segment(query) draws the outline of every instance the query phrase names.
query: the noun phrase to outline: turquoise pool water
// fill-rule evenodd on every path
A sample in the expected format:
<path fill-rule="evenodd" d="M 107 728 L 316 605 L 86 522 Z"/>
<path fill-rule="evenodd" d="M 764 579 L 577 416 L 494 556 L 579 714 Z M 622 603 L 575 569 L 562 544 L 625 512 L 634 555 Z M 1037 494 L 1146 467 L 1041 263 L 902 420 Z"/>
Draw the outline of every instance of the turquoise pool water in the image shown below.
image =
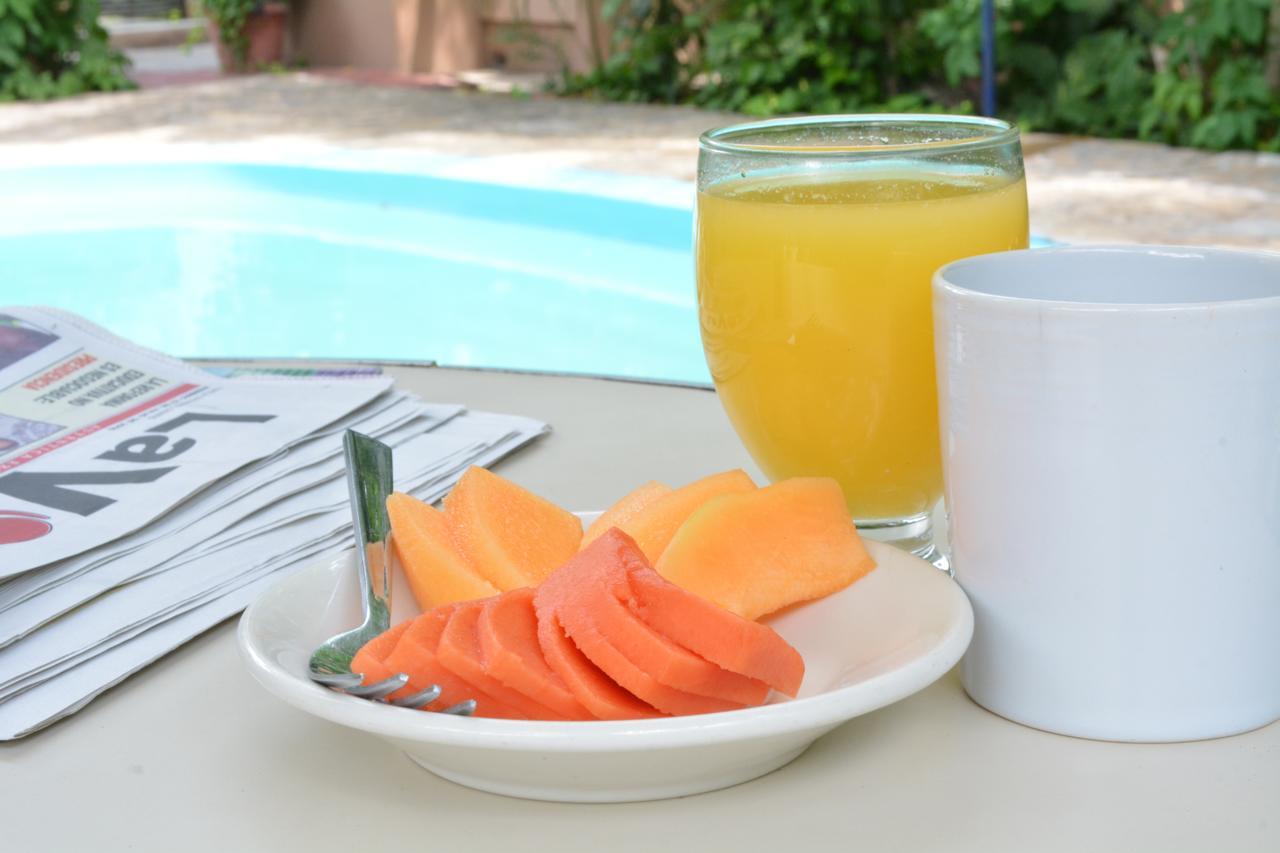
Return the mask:
<path fill-rule="evenodd" d="M 602 196 L 423 175 L 257 164 L 161 164 L 0 169 L 0 304 L 46 304 L 75 311 L 130 339 L 173 354 L 192 357 L 318 357 L 338 359 L 436 360 L 442 364 L 590 373 L 708 383 L 696 323 L 689 208 Z"/>
<path fill-rule="evenodd" d="M 126 337 L 173 354 L 204 357 L 259 356 L 438 360 L 446 364 L 580 372 L 698 382 L 708 381 L 698 338 L 690 256 L 691 226 L 689 209 L 587 195 L 416 175 L 241 164 L 56 167 L 0 171 L 0 304 L 41 303 L 76 311 Z"/>

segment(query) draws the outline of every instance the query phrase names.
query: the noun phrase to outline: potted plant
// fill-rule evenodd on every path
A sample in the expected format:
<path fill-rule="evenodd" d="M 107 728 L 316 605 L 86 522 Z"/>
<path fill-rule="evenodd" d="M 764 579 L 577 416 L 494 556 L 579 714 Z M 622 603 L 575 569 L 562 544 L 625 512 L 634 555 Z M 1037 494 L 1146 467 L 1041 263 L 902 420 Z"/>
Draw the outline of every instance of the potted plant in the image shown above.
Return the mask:
<path fill-rule="evenodd" d="M 203 0 L 202 6 L 209 21 L 210 36 L 216 46 L 223 71 L 240 73 L 279 64 L 283 61 L 288 7 L 286 3 L 263 0 Z"/>

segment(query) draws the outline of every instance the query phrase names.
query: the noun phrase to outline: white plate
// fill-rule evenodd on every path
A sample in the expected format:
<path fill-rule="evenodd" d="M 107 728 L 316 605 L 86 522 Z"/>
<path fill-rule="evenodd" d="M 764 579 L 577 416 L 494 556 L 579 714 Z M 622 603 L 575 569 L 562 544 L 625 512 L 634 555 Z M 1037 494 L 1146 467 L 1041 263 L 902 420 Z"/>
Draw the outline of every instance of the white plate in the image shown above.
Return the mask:
<path fill-rule="evenodd" d="M 952 580 L 926 562 L 885 544 L 866 542 L 879 567 L 844 591 L 795 608 L 769 623 L 803 655 L 807 671 L 797 700 L 778 696 L 766 706 L 723 713 L 635 721 L 535 722 L 455 717 L 387 706 L 330 691 L 311 682 L 305 675 L 310 654 L 326 638 L 357 623 L 358 603 L 353 552 L 342 553 L 295 573 L 262 595 L 242 616 L 237 640 L 250 672 L 267 689 L 302 711 L 391 740 L 423 767 L 456 783 L 499 794 L 552 801 L 611 802 L 658 799 L 715 790 L 756 778 L 790 762 L 818 738 L 844 722 L 907 697 L 934 682 L 959 660 L 971 639 L 973 618 L 969 600 Z M 417 613 L 407 587 L 396 566 L 394 623 Z"/>

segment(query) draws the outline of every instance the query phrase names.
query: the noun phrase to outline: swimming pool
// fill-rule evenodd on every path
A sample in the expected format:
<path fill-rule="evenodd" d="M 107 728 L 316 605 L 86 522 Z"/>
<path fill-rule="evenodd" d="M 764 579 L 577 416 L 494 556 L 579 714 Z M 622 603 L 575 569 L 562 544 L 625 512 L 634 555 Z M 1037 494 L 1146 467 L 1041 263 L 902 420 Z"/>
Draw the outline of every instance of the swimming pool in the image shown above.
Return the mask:
<path fill-rule="evenodd" d="M 589 373 L 696 383 L 709 382 L 698 335 L 691 255 L 691 188 L 674 181 L 576 173 L 530 187 L 428 174 L 253 163 L 178 163 L 16 167 L 0 170 L 0 304 L 45 304 L 75 311 L 132 340 L 179 356 L 214 358 L 238 357 L 429 360 L 451 365 Z M 591 188 L 591 192 L 553 190 L 544 185 Z M 650 193 L 661 203 L 636 200 Z"/>
<path fill-rule="evenodd" d="M 693 382 L 709 382 L 698 339 L 690 255 L 691 225 L 689 207 L 423 175 L 270 165 L 177 163 L 160 165 L 56 166 L 0 171 L 0 304 L 39 303 L 75 311 L 130 339 L 177 355 L 193 357 L 319 357 L 339 359 L 436 360 L 445 364 L 581 372 Z"/>

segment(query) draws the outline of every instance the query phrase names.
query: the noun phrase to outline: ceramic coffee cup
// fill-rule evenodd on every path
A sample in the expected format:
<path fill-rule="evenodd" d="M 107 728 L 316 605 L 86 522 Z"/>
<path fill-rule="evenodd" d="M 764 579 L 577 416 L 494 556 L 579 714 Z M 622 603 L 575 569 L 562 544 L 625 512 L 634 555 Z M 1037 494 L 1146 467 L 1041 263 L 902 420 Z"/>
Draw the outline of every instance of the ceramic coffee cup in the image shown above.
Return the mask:
<path fill-rule="evenodd" d="M 1280 719 L 1280 254 L 1188 248 L 1134 246 L 1044 249 L 981 256 L 949 264 L 934 277 L 934 318 L 943 457 L 954 574 L 973 602 L 977 629 L 962 666 L 965 689 L 976 702 L 1009 719 L 1049 731 L 1106 740 L 1161 741 L 1200 739 L 1242 732 Z"/>

